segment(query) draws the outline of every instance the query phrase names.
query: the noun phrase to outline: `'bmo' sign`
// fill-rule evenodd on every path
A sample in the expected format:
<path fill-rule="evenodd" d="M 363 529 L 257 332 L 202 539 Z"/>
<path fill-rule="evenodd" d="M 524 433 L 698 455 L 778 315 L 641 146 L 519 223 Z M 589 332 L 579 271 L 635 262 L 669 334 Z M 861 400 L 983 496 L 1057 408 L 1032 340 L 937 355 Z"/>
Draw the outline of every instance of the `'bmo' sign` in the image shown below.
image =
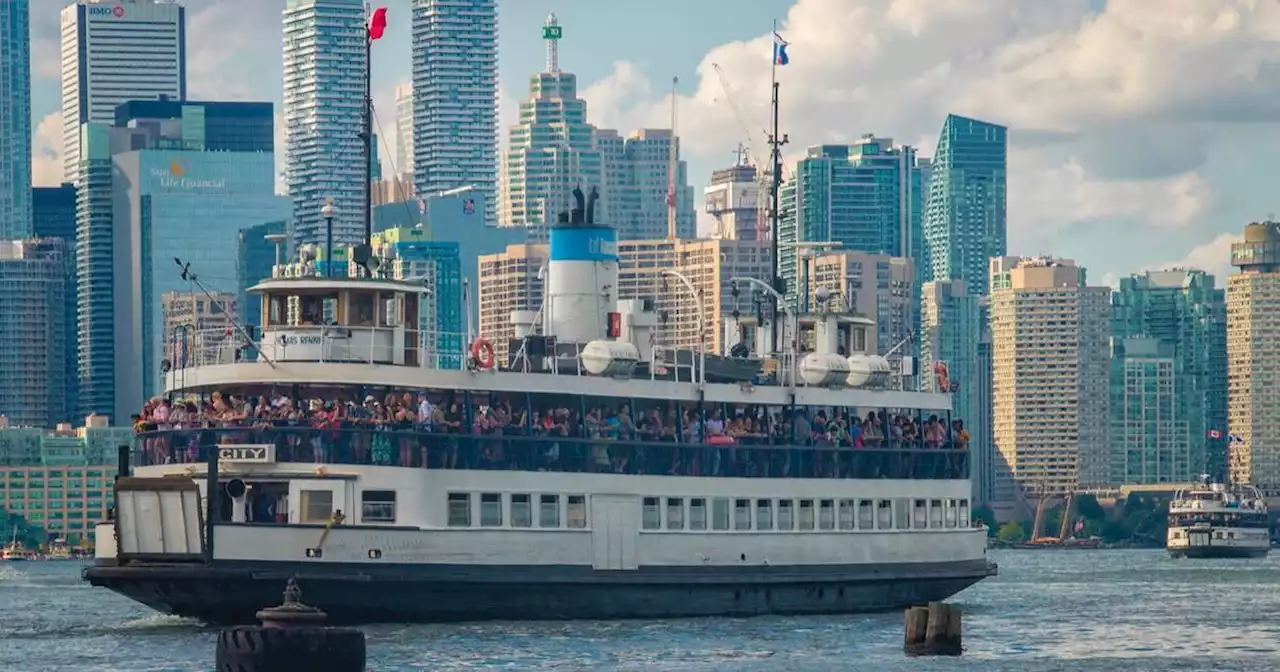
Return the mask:
<path fill-rule="evenodd" d="M 88 16 L 96 18 L 121 18 L 125 15 L 125 10 L 123 6 L 88 6 L 86 9 Z"/>
<path fill-rule="evenodd" d="M 218 446 L 219 456 L 219 462 L 224 463 L 275 463 L 275 446 L 271 444 L 223 444 Z"/>

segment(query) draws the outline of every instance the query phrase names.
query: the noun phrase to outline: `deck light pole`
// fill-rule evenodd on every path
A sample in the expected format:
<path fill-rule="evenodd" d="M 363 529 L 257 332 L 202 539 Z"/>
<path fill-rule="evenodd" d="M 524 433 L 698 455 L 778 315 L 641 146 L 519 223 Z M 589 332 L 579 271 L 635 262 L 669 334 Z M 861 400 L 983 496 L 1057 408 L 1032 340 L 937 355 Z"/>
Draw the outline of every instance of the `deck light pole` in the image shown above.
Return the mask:
<path fill-rule="evenodd" d="M 677 279 L 694 295 L 698 310 L 699 369 L 698 380 L 705 385 L 706 326 L 708 322 L 706 316 L 704 299 L 703 294 L 685 274 L 671 269 L 663 269 L 661 272 L 663 276 L 671 276 Z"/>

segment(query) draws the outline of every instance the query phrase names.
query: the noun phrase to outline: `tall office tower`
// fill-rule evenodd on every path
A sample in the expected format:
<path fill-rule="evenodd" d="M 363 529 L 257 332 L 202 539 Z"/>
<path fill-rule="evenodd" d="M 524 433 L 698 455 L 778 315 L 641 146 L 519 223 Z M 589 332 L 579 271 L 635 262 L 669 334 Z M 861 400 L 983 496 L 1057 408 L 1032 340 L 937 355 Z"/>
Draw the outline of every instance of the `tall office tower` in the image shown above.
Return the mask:
<path fill-rule="evenodd" d="M 715 221 L 715 230 L 709 232 L 712 237 L 742 240 L 755 240 L 765 238 L 759 230 L 762 214 L 760 210 L 761 185 L 758 181 L 757 167 L 740 161 L 738 164 L 726 169 L 713 171 L 709 186 L 704 189 L 705 208 Z"/>
<path fill-rule="evenodd" d="M 32 229 L 31 180 L 31 132 L 29 7 L 27 0 L 6 0 L 0 3 L 0 240 L 10 240 L 30 237 Z"/>
<path fill-rule="evenodd" d="M 801 272 L 797 288 L 800 312 L 834 310 L 860 313 L 873 319 L 876 325 L 874 342 L 868 339 L 868 351 L 886 354 L 913 333 L 913 321 L 917 305 L 914 300 L 913 288 L 918 287 L 912 261 L 906 258 L 848 250 L 836 250 L 827 252 L 801 254 Z M 819 289 L 826 289 L 827 305 L 819 301 Z M 913 353 L 897 348 L 895 357 Z"/>
<path fill-rule="evenodd" d="M 68 417 L 75 417 L 78 394 L 77 367 L 77 325 L 76 318 L 77 292 L 75 251 L 77 192 L 73 184 L 63 184 L 57 187 L 36 187 L 32 189 L 33 237 L 42 239 L 55 238 L 64 241 L 63 265 L 65 281 L 63 291 L 65 307 L 64 333 L 62 338 L 65 373 L 62 383 Z"/>
<path fill-rule="evenodd" d="M 1248 224 L 1244 230 L 1244 241 L 1232 245 L 1231 261 L 1240 271 L 1229 277 L 1226 291 L 1227 311 L 1227 398 L 1229 436 L 1228 473 L 1233 482 L 1250 483 L 1269 493 L 1280 490 L 1280 223 L 1267 221 Z"/>
<path fill-rule="evenodd" d="M 970 468 L 974 502 L 985 503 L 993 498 L 993 462 L 991 451 L 989 426 L 985 421 L 986 399 L 983 395 L 986 362 L 974 344 L 982 343 L 985 327 L 983 299 L 967 294 L 962 280 L 925 282 L 922 288 L 921 331 L 921 369 L 926 389 L 952 393 L 952 417 L 962 419 L 970 435 L 969 452 L 971 457 Z M 950 384 L 949 389 L 940 389 L 942 379 L 933 373 L 938 362 L 944 365 Z"/>
<path fill-rule="evenodd" d="M 415 193 L 423 196 L 442 191 L 473 185 L 483 191 L 488 224 L 493 224 L 497 209 L 498 53 L 497 0 L 413 0 L 412 101 L 413 163 L 397 169 L 413 173 Z"/>
<path fill-rule="evenodd" d="M 1215 277 L 1200 270 L 1177 269 L 1145 272 L 1121 279 L 1118 291 L 1112 294 L 1112 334 L 1116 340 L 1112 372 L 1112 477 L 1117 484 L 1177 482 L 1189 482 L 1206 473 L 1225 479 L 1226 437 L 1226 307 L 1224 291 L 1215 287 Z M 1162 387 L 1154 397 L 1149 390 L 1133 389 L 1133 383 L 1166 372 L 1160 358 L 1170 357 L 1169 380 L 1158 379 Z M 1144 417 L 1153 422 L 1178 422 L 1177 426 L 1161 426 L 1161 433 L 1177 432 L 1177 436 L 1157 436 L 1136 423 Z"/>
<path fill-rule="evenodd" d="M 65 295 L 66 271 L 65 256 L 68 252 L 64 240 L 49 238 L 17 241 L 0 241 L 0 300 L 0 383 L 0 415 L 7 416 L 10 425 L 48 427 L 71 420 L 66 393 L 67 364 L 65 346 L 67 304 Z"/>
<path fill-rule="evenodd" d="M 780 274 L 787 281 L 788 295 L 797 300 L 797 250 L 788 243 L 837 241 L 843 249 L 917 259 L 923 254 L 920 232 L 924 206 L 924 196 L 915 148 L 894 145 L 892 140 L 866 135 L 850 145 L 823 145 L 809 148 L 807 156 L 799 161 L 793 179 L 787 181 L 780 190 L 779 251 Z"/>
<path fill-rule="evenodd" d="M 412 183 L 414 155 L 413 126 L 413 108 L 414 102 L 412 85 L 397 85 L 396 90 L 396 141 L 395 166 L 391 172 L 394 179 L 399 179 L 406 175 Z"/>
<path fill-rule="evenodd" d="M 339 212 L 333 223 L 335 245 L 363 244 L 366 189 L 365 149 L 362 137 L 364 126 L 367 27 L 363 0 L 286 0 L 284 15 L 283 77 L 284 81 L 283 115 L 286 127 L 286 184 L 293 203 L 293 241 L 295 246 L 306 243 L 324 244 L 327 226 L 320 212 L 330 198 Z"/>
<path fill-rule="evenodd" d="M 1005 126 L 949 114 L 943 126 L 932 163 L 924 225 L 925 254 L 929 261 L 924 281 L 963 279 L 970 294 L 985 295 L 989 292 L 988 263 L 990 258 L 1006 255 L 1007 249 L 1006 234 L 1007 222 L 1006 199 L 1007 143 Z"/>
<path fill-rule="evenodd" d="M 602 153 L 596 146 L 596 129 L 588 123 L 586 102 L 578 97 L 576 75 L 560 71 L 558 60 L 559 25 L 553 13 L 542 31 L 547 43 L 547 70 L 530 77 L 530 96 L 520 104 L 519 123 L 509 128 L 509 145 L 503 165 L 503 190 L 500 201 L 499 224 L 503 226 L 531 227 L 538 237 L 545 240 L 547 228 L 555 222 L 557 214 L 571 208 L 571 189 L 581 186 L 585 193 L 591 185 L 600 188 L 601 196 L 597 211 L 608 217 L 612 195 L 606 188 Z M 416 150 L 421 154 L 425 149 L 419 144 Z M 415 175 L 420 184 L 423 177 Z"/>
<path fill-rule="evenodd" d="M 118 125 L 88 124 L 84 126 L 84 179 L 78 191 L 79 356 L 82 406 L 86 412 L 127 418 L 145 398 L 159 391 L 161 360 L 167 356 L 163 327 L 162 296 L 165 291 L 196 292 L 172 261 L 176 257 L 188 262 L 210 291 L 237 292 L 237 232 L 260 224 L 288 220 L 291 206 L 287 197 L 274 195 L 273 136 L 259 132 L 273 117 L 270 103 L 185 102 L 154 106 L 121 106 L 140 116 L 122 115 Z"/>
<path fill-rule="evenodd" d="M 604 218 L 616 228 L 620 237 L 633 240 L 668 238 L 670 215 L 666 197 L 670 181 L 670 155 L 674 135 L 670 129 L 639 129 L 624 139 L 616 130 L 600 129 L 596 133 L 596 146 L 600 150 L 605 173 L 602 189 L 609 196 L 604 201 Z M 676 238 L 690 239 L 696 236 L 696 219 L 693 202 L 694 190 L 688 183 L 686 162 L 678 159 L 680 140 L 675 137 L 676 168 Z"/>
<path fill-rule="evenodd" d="M 81 126 L 86 123 L 113 123 L 117 106 L 128 101 L 167 98 L 184 101 L 187 97 L 185 8 L 173 2 L 158 0 L 80 0 L 62 9 L 61 18 L 62 106 L 64 182 L 77 182 L 81 165 Z"/>
<path fill-rule="evenodd" d="M 1002 500 L 1063 494 L 1079 487 L 1095 487 L 1108 482 L 1109 433 L 1108 366 L 1109 287 L 1087 287 L 1084 270 L 1068 259 L 999 257 L 990 260 L 991 283 L 990 312 L 994 444 L 1001 458 L 996 479 L 996 497 Z"/>

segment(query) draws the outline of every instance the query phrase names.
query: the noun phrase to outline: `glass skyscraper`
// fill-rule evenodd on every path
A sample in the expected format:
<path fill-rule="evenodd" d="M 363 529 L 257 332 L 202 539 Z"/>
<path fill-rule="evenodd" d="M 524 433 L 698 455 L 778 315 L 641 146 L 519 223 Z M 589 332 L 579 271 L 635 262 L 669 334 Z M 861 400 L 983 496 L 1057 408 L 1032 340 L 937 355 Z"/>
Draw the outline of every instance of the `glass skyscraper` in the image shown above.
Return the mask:
<path fill-rule="evenodd" d="M 449 353 L 454 356 L 426 357 L 425 366 L 437 368 L 461 368 L 463 362 L 459 355 L 467 342 L 464 319 L 464 303 L 462 274 L 458 242 L 431 241 L 427 229 L 406 227 L 390 229 L 379 233 L 374 238 L 375 253 L 388 260 L 390 273 L 395 279 L 419 281 L 427 291 L 420 294 L 420 345 L 430 353 Z"/>
<path fill-rule="evenodd" d="M 29 8 L 27 0 L 6 0 L 0 3 L 0 240 L 11 240 L 30 237 L 32 228 L 31 183 L 31 132 Z"/>
<path fill-rule="evenodd" d="M 78 395 L 77 366 L 77 329 L 76 320 L 77 292 L 75 256 L 77 192 L 73 184 L 63 184 L 57 187 L 36 187 L 32 189 L 33 227 L 33 236 L 42 239 L 55 238 L 63 241 L 64 286 L 63 293 L 65 307 L 64 333 L 62 338 L 65 373 L 60 384 L 65 395 L 67 415 L 75 414 Z"/>
<path fill-rule="evenodd" d="M 1204 473 L 1226 477 L 1227 397 L 1226 303 L 1224 290 L 1215 287 L 1215 277 L 1200 270 L 1147 271 L 1121 279 L 1119 290 L 1112 294 L 1113 361 L 1111 387 L 1112 405 L 1112 480 L 1117 483 L 1191 482 Z"/>
<path fill-rule="evenodd" d="M 1007 250 L 1007 223 L 1006 200 L 1007 146 L 1006 127 L 955 115 L 948 115 L 943 125 L 932 164 L 924 225 L 925 255 L 923 281 L 963 279 L 970 294 L 985 295 L 989 293 L 988 265 L 990 258 L 1004 256 Z"/>
<path fill-rule="evenodd" d="M 794 178 L 784 183 L 780 190 L 779 252 L 781 276 L 787 281 L 788 295 L 796 297 L 796 249 L 785 244 L 795 242 L 840 242 L 840 249 L 918 259 L 922 252 L 920 231 L 923 207 L 922 176 L 914 147 L 893 145 L 893 140 L 866 135 L 851 145 L 826 145 L 811 147 L 806 157 L 798 163 Z"/>
<path fill-rule="evenodd" d="M 0 414 L 6 416 L 10 424 L 17 426 L 50 427 L 70 420 L 70 411 L 67 407 L 65 342 L 67 313 L 65 241 L 54 238 L 17 241 L 0 241 L 0 314 Z"/>
<path fill-rule="evenodd" d="M 257 327 L 261 325 L 261 296 L 249 296 L 247 289 L 272 276 L 272 269 L 276 262 L 277 247 L 275 243 L 266 239 L 267 235 L 287 233 L 287 221 L 278 221 L 259 224 L 240 230 L 237 236 L 237 274 L 238 302 L 241 308 L 240 324 Z M 281 260 L 287 262 L 287 243 L 283 241 L 279 244 Z"/>
<path fill-rule="evenodd" d="M 413 0 L 412 92 L 413 166 L 397 165 L 398 171 L 413 172 L 415 193 L 425 196 L 442 191 L 472 185 L 482 191 L 490 225 L 497 210 L 497 75 L 498 59 L 497 0 Z"/>
<path fill-rule="evenodd" d="M 210 102 L 162 99 L 126 102 L 115 110 L 114 121 L 116 126 L 126 126 L 131 123 L 150 125 L 158 129 L 171 119 L 181 122 L 182 138 L 159 142 L 175 149 L 194 148 L 206 151 L 255 152 L 273 152 L 274 148 L 273 104 L 268 102 Z"/>
<path fill-rule="evenodd" d="M 366 188 L 365 152 L 363 143 L 367 31 L 363 0 L 287 0 L 285 5 L 283 62 L 284 82 L 283 114 L 286 127 L 286 182 L 293 204 L 294 244 L 324 244 L 325 222 L 320 212 L 328 199 L 332 199 L 338 211 L 333 223 L 335 245 L 363 244 Z"/>

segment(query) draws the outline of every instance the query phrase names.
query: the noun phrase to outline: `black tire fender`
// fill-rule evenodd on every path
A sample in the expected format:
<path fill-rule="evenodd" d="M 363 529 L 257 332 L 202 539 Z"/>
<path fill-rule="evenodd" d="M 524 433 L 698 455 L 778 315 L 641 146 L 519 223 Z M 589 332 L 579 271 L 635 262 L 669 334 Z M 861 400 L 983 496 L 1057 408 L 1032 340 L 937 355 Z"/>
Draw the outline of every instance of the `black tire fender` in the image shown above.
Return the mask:
<path fill-rule="evenodd" d="M 235 627 L 222 630 L 218 635 L 216 653 L 216 672 L 364 672 L 366 661 L 366 646 L 363 632 L 355 629 L 314 627 L 290 628 Z"/>

